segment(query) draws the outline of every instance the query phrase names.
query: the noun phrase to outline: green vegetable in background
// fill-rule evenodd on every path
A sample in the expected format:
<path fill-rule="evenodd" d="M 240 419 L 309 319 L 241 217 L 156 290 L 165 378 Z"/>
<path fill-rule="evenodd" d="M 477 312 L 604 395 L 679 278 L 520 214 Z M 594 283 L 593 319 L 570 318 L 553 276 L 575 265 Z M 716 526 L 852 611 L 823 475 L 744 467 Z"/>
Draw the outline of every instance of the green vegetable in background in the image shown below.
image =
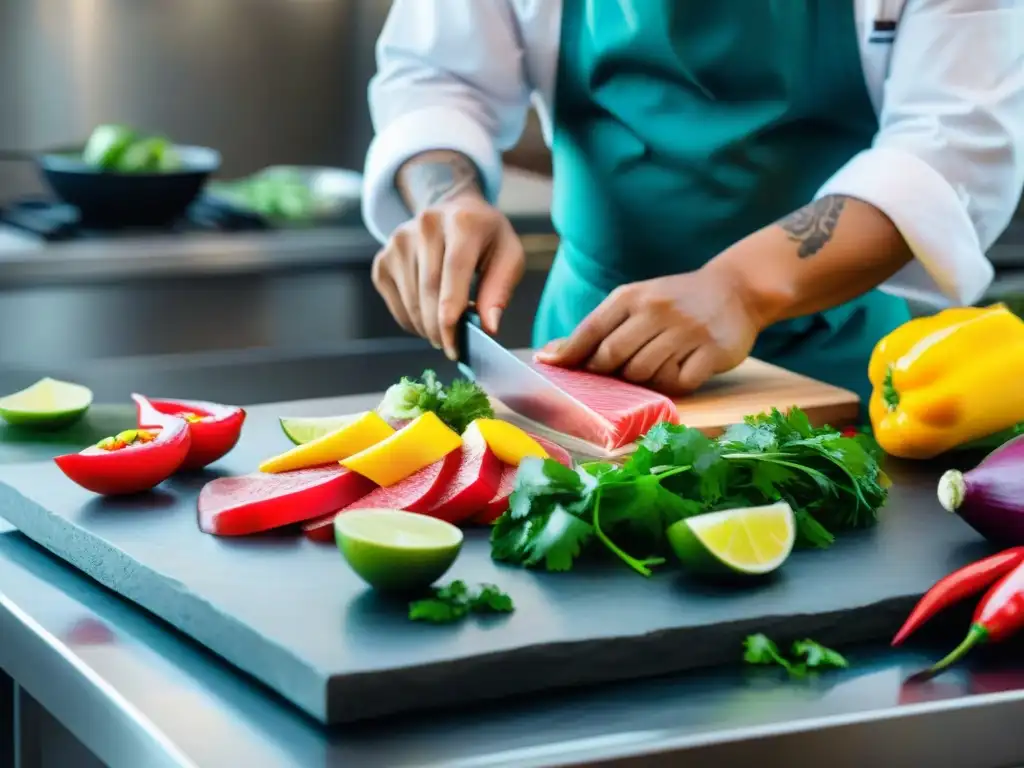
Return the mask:
<path fill-rule="evenodd" d="M 124 173 L 155 173 L 178 170 L 181 166 L 181 160 L 173 146 L 165 139 L 157 137 L 152 137 L 131 143 L 113 167 L 116 171 Z"/>
<path fill-rule="evenodd" d="M 377 411 L 386 420 L 400 420 L 413 419 L 428 411 L 432 411 L 453 430 L 461 434 L 472 421 L 478 418 L 494 418 L 494 412 L 486 393 L 475 383 L 462 379 L 457 379 L 448 387 L 443 386 L 433 371 L 428 369 L 417 379 L 405 377 L 387 389 Z"/>
<path fill-rule="evenodd" d="M 642 575 L 649 576 L 652 568 L 665 562 L 668 545 L 665 530 L 678 520 L 707 512 L 786 501 L 794 511 L 800 544 L 824 548 L 834 541 L 832 530 L 870 526 L 887 496 L 883 477 L 868 437 L 848 437 L 831 428 L 813 429 L 804 413 L 794 407 L 787 416 L 777 410 L 749 418 L 714 440 L 695 429 L 664 423 L 654 426 L 640 441 L 637 450 L 620 466 L 595 461 L 570 470 L 554 461 L 529 458 L 521 463 L 509 509 L 491 530 L 492 557 L 499 561 L 555 571 L 570 570 L 578 557 L 596 541 Z M 638 558 L 628 552 L 643 552 Z"/>
<path fill-rule="evenodd" d="M 308 180 L 301 174 L 283 169 L 268 171 L 247 178 L 211 184 L 210 190 L 234 205 L 268 218 L 297 222 L 315 218 L 317 211 L 317 200 Z"/>
<path fill-rule="evenodd" d="M 803 677 L 810 671 L 844 668 L 849 666 L 848 662 L 841 654 L 814 641 L 807 639 L 794 642 L 791 647 L 791 659 L 785 657 L 774 642 L 763 634 L 754 634 L 745 638 L 743 659 L 746 664 L 768 666 L 775 665 L 785 669 L 792 677 Z"/>
<path fill-rule="evenodd" d="M 132 129 L 125 126 L 109 124 L 101 125 L 94 129 L 87 142 L 82 154 L 83 161 L 90 165 L 101 168 L 113 170 L 120 159 L 127 149 L 136 139 L 136 134 Z"/>
<path fill-rule="evenodd" d="M 154 173 L 174 171 L 181 168 L 181 159 L 171 142 L 161 137 L 140 135 L 137 131 L 126 126 L 109 124 L 98 126 L 92 133 L 82 153 L 82 159 L 85 163 L 104 170 L 120 173 Z"/>
<path fill-rule="evenodd" d="M 466 617 L 470 613 L 488 614 L 501 613 L 511 613 L 514 609 L 514 603 L 508 595 L 492 584 L 484 584 L 472 592 L 462 580 L 456 580 L 447 585 L 433 589 L 433 597 L 414 601 L 409 606 L 409 619 L 415 621 L 425 621 L 431 623 L 452 623 Z"/>

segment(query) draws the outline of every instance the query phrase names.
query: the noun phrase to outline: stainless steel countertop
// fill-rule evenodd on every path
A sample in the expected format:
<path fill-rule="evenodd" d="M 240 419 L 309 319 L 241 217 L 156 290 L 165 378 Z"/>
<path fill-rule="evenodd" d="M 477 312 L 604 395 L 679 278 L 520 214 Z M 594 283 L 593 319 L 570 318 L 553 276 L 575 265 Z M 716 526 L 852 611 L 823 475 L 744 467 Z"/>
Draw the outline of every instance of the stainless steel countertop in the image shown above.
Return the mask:
<path fill-rule="evenodd" d="M 979 652 L 969 665 L 931 683 L 908 687 L 905 677 L 936 658 L 938 647 L 894 652 L 876 646 L 849 650 L 852 668 L 811 681 L 790 682 L 774 671 L 734 668 L 527 698 L 460 711 L 428 713 L 327 730 L 149 615 L 103 589 L 0 523 L 0 665 L 102 760 L 115 768 L 174 766 L 272 768 L 322 766 L 457 766 L 461 768 L 597 764 L 714 766 L 752 764 L 802 766 L 1000 766 L 1024 762 L 1024 745 L 1015 728 L 1024 712 L 1024 668 L 1020 644 Z M 21 461 L 61 452 L 62 445 L 0 447 L 0 462 Z"/>

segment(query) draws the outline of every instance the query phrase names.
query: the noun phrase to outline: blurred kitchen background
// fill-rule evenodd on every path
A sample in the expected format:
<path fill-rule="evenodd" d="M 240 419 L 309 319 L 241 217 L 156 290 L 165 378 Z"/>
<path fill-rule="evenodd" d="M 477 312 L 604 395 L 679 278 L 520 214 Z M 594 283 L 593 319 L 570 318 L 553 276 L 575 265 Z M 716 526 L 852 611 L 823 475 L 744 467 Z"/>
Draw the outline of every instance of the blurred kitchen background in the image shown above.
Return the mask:
<path fill-rule="evenodd" d="M 0 158 L 0 238 L 0 393 L 20 388 L 42 375 L 65 376 L 93 387 L 99 399 L 121 399 L 131 390 L 251 403 L 341 394 L 383 388 L 397 376 L 430 366 L 451 373 L 437 352 L 400 332 L 371 286 L 370 265 L 377 246 L 360 221 L 357 198 L 351 195 L 329 220 L 255 228 L 244 222 L 204 218 L 159 231 L 94 232 L 49 216 L 51 200 L 32 162 L 16 160 L 17 154 L 81 144 L 98 123 L 119 122 L 163 133 L 178 142 L 216 148 L 224 159 L 217 178 L 234 179 L 280 164 L 359 170 L 372 135 L 365 90 L 374 69 L 374 43 L 390 6 L 389 0 L 0 0 Z M 549 221 L 550 186 L 543 174 L 551 168 L 534 120 L 518 148 L 508 155 L 509 177 L 501 203 L 523 236 L 531 267 L 504 322 L 505 343 L 527 345 L 532 315 L 557 242 Z M 991 254 L 1000 274 L 990 298 L 1024 296 L 1024 210 Z"/>

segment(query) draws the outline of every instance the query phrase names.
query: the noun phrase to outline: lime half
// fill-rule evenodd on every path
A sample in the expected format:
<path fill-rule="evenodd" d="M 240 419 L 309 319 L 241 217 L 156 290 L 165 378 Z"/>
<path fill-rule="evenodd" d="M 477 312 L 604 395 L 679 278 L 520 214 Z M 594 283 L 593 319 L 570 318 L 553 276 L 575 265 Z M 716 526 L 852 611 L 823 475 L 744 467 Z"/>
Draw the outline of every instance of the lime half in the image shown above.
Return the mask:
<path fill-rule="evenodd" d="M 83 416 L 92 403 L 93 395 L 92 391 L 81 385 L 49 378 L 44 378 L 27 388 L 13 394 L 0 398 L 0 418 L 13 425 L 42 428 L 57 428 L 69 425 Z"/>
<path fill-rule="evenodd" d="M 427 588 L 445 574 L 459 554 L 463 540 L 462 531 L 450 523 L 420 514 L 388 509 L 356 509 L 338 514 L 335 519 L 335 538 L 342 555 L 355 572 L 374 589 L 391 592 L 414 592 Z"/>
<path fill-rule="evenodd" d="M 280 424 L 285 434 L 292 443 L 300 445 L 310 442 L 336 431 L 362 417 L 364 413 L 337 416 L 302 418 L 280 418 Z"/>
<path fill-rule="evenodd" d="M 669 527 L 667 533 L 671 546 L 685 568 L 703 573 L 758 575 L 774 571 L 788 558 L 794 546 L 796 525 L 792 510 L 786 502 L 781 502 L 770 505 L 726 510 L 705 514 L 682 520 Z"/>

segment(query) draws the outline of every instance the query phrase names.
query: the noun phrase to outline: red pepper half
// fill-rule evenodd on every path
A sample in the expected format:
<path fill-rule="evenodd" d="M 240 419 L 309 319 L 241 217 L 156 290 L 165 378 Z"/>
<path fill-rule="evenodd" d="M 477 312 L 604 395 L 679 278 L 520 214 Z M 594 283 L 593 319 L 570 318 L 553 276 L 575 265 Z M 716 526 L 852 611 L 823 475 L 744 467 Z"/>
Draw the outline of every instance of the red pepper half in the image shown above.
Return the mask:
<path fill-rule="evenodd" d="M 202 401 L 153 399 L 133 393 L 132 397 L 137 405 L 139 427 L 159 425 L 167 415 L 186 419 L 191 435 L 191 445 L 188 456 L 180 469 L 185 472 L 201 469 L 218 460 L 232 450 L 239 440 L 246 413 L 243 408 Z"/>
<path fill-rule="evenodd" d="M 105 495 L 120 495 L 144 492 L 153 488 L 173 475 L 181 465 L 189 451 L 190 435 L 187 425 L 182 419 L 166 417 L 165 425 L 158 428 L 128 430 L 77 453 L 55 457 L 56 464 L 72 481 L 92 492 Z"/>
<path fill-rule="evenodd" d="M 964 567 L 948 575 L 935 584 L 922 598 L 915 607 L 903 626 L 892 640 L 892 646 L 897 646 L 934 616 L 948 607 L 989 587 L 998 579 L 1011 571 L 1024 561 L 1024 547 L 1014 547 Z"/>
<path fill-rule="evenodd" d="M 937 674 L 960 660 L 975 646 L 990 642 L 999 642 L 1014 634 L 1024 626 L 1024 563 L 1018 565 L 991 588 L 976 609 L 969 632 L 958 647 L 927 671 L 928 677 Z"/>

